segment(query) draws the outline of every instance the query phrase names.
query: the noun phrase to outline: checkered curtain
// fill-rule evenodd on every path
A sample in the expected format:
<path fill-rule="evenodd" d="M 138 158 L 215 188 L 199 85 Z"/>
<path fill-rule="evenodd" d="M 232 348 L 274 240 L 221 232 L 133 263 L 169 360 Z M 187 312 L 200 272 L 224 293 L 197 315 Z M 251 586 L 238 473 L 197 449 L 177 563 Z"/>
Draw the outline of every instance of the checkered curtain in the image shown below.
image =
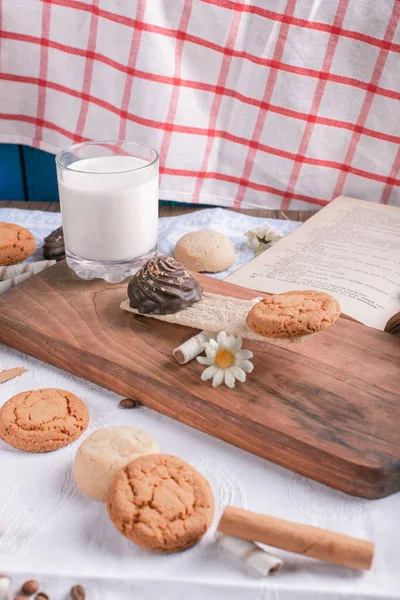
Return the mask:
<path fill-rule="evenodd" d="M 247 208 L 251 207 L 303 209 L 320 207 L 341 193 L 377 202 L 400 204 L 400 0 L 125 0 L 0 0 L 0 141 L 27 144 L 53 152 L 73 143 L 93 139 L 126 139 L 155 146 L 161 153 L 161 199 Z"/>

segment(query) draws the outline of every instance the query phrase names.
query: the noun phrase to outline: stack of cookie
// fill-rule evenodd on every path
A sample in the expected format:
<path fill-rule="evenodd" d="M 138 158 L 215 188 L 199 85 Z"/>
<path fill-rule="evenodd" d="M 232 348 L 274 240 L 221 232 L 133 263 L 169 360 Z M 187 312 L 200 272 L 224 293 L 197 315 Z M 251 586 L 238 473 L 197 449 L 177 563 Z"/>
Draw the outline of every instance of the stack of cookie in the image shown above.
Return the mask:
<path fill-rule="evenodd" d="M 65 258 L 65 249 L 63 231 L 63 227 L 61 226 L 55 230 L 46 237 L 44 238 L 43 255 L 45 259 L 50 260 L 54 260 L 59 261 Z"/>
<path fill-rule="evenodd" d="M 76 455 L 74 463 L 74 477 L 82 491 L 94 499 L 106 502 L 108 513 L 114 525 L 125 537 L 146 549 L 158 552 L 174 552 L 183 550 L 197 543 L 211 525 L 214 512 L 214 502 L 211 489 L 205 478 L 192 467 L 178 457 L 161 454 L 158 445 L 150 435 L 133 427 L 123 426 L 116 426 L 97 430 L 82 443 Z"/>

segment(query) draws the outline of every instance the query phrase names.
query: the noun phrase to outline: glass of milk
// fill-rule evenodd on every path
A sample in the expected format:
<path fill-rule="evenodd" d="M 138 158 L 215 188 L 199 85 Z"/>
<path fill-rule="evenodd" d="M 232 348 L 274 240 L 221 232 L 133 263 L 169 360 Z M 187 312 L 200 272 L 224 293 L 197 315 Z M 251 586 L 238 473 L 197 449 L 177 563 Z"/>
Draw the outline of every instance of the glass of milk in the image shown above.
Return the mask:
<path fill-rule="evenodd" d="M 69 266 L 80 277 L 87 280 L 101 278 L 110 283 L 118 283 L 133 273 L 157 252 L 158 215 L 158 178 L 159 156 L 154 148 L 125 141 L 94 141 L 67 147 L 56 156 L 57 174 L 65 241 L 66 259 Z"/>

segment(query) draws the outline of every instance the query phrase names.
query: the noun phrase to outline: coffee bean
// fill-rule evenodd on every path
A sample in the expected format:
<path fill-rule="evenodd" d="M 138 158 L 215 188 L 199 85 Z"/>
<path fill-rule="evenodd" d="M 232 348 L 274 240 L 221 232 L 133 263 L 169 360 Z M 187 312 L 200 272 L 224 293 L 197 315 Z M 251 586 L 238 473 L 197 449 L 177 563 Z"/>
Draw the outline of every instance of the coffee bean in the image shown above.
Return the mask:
<path fill-rule="evenodd" d="M 81 585 L 76 585 L 71 588 L 70 596 L 71 595 L 72 600 L 85 600 L 86 595 L 85 594 L 85 590 L 83 586 Z"/>
<path fill-rule="evenodd" d="M 140 405 L 140 403 L 134 400 L 129 398 L 124 398 L 126 399 L 122 399 L 119 404 L 120 407 L 126 409 L 131 409 L 138 408 Z"/>
<path fill-rule="evenodd" d="M 44 592 L 40 592 L 35 596 L 35 600 L 49 600 L 49 596 L 45 593 Z"/>
<path fill-rule="evenodd" d="M 22 586 L 21 591 L 25 594 L 29 596 L 33 595 L 39 591 L 39 583 L 35 580 L 27 580 Z"/>

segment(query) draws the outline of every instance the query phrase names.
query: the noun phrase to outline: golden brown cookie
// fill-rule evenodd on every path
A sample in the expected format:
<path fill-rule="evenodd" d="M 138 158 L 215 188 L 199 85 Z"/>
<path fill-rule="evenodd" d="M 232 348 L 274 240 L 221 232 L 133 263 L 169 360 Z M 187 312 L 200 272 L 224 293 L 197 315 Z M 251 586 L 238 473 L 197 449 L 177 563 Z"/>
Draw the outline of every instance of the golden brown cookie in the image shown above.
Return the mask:
<path fill-rule="evenodd" d="M 0 266 L 5 266 L 18 263 L 24 260 L 34 252 L 36 246 L 34 236 L 26 229 L 20 226 L 10 223 L 0 222 Z"/>
<path fill-rule="evenodd" d="M 178 241 L 175 248 L 175 258 L 184 265 L 187 269 L 197 272 L 220 272 L 229 268 L 235 262 L 235 252 L 232 244 L 229 239 L 223 234 L 215 231 L 207 230 L 189 232 L 182 236 Z"/>
<path fill-rule="evenodd" d="M 77 439 L 87 428 L 89 421 L 89 414 L 86 406 L 80 399 L 70 392 L 57 389 L 49 388 L 39 390 L 23 392 L 13 397 L 4 404 L 0 411 L 0 437 L 7 443 L 16 448 L 29 452 L 48 452 L 64 447 Z"/>
<path fill-rule="evenodd" d="M 186 549 L 198 542 L 211 525 L 214 512 L 214 503 L 212 491 L 206 479 L 190 465 L 177 457 L 163 454 L 144 455 L 131 462 L 116 475 L 110 487 L 107 500 L 107 509 L 110 517 L 116 528 L 127 538 L 146 549 L 158 552 L 174 552 Z"/>
<path fill-rule="evenodd" d="M 289 338 L 312 334 L 330 326 L 340 315 L 340 306 L 336 299 L 324 292 L 308 290 L 309 291 L 293 291 L 269 296 L 258 303 L 249 311 L 246 321 L 250 329 L 260 335 L 273 338 Z"/>

